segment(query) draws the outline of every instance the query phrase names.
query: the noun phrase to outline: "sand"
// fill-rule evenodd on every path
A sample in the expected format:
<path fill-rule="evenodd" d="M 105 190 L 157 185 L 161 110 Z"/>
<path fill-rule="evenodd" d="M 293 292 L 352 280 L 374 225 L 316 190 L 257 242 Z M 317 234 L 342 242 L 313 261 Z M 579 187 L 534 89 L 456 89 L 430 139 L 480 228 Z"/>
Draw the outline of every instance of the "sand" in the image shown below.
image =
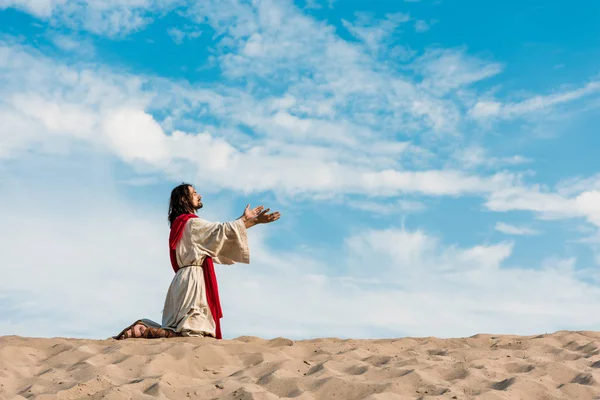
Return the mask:
<path fill-rule="evenodd" d="M 0 399 L 166 399 L 276 399 L 280 398 L 315 399 L 587 399 L 600 398 L 600 332 L 562 332 L 528 337 L 484 334 L 461 339 L 413 338 L 378 340 L 359 340 L 323 339 L 297 341 L 281 338 L 271 340 L 249 337 L 218 341 L 207 338 L 100 340 L 27 338 L 12 336 L 0 337 Z"/>

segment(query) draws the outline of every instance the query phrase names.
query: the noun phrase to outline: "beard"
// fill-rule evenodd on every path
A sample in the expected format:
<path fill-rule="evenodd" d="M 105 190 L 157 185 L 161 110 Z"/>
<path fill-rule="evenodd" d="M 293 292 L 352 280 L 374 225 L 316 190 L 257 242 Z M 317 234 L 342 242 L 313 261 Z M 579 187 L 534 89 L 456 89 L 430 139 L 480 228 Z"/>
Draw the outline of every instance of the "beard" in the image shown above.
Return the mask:
<path fill-rule="evenodd" d="M 200 209 L 203 208 L 203 203 L 201 202 L 199 202 L 198 206 L 194 209 L 198 210 Z"/>

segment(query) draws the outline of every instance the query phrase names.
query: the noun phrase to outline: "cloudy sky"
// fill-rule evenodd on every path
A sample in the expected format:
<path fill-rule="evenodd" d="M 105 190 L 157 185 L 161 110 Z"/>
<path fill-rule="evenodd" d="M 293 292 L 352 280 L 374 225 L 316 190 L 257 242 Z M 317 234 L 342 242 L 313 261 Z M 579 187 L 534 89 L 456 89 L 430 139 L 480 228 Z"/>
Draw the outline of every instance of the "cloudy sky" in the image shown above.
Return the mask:
<path fill-rule="evenodd" d="M 409 336 L 459 337 L 483 332 L 533 334 L 565 329 L 598 329 L 600 325 L 600 62 L 600 2 L 583 0 L 579 7 L 564 7 L 560 1 L 537 0 L 493 2 L 465 1 L 201 0 L 0 0 L 0 317 L 0 335 L 106 338 L 141 316 L 160 321 L 164 297 L 173 275 L 168 259 L 166 214 L 170 190 L 181 181 L 193 183 L 204 198 L 203 217 L 221 222 L 239 217 L 245 205 L 264 205 L 283 213 L 280 222 L 250 229 L 251 265 L 217 266 L 224 313 L 223 336 L 375 338 Z"/>

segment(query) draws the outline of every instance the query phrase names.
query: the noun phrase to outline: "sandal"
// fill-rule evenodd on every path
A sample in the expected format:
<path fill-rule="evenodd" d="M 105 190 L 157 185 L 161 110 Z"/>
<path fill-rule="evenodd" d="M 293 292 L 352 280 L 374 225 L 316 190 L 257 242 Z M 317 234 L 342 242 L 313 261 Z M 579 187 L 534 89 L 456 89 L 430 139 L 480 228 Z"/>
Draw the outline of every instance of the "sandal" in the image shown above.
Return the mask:
<path fill-rule="evenodd" d="M 158 328 L 153 328 L 147 327 L 145 331 L 142 335 L 143 338 L 151 339 L 160 338 L 165 338 L 180 337 L 182 336 L 180 332 L 176 332 L 168 329 Z"/>
<path fill-rule="evenodd" d="M 112 337 L 117 340 L 121 340 L 131 338 L 145 338 L 147 339 L 164 338 L 180 337 L 183 335 L 179 332 L 176 332 L 168 329 L 164 329 L 159 327 L 151 327 L 146 324 L 143 320 L 137 320 L 132 324 L 119 333 L 119 335 Z M 135 336 L 135 332 L 134 327 L 137 325 L 142 325 L 146 328 L 143 333 L 139 336 Z"/>

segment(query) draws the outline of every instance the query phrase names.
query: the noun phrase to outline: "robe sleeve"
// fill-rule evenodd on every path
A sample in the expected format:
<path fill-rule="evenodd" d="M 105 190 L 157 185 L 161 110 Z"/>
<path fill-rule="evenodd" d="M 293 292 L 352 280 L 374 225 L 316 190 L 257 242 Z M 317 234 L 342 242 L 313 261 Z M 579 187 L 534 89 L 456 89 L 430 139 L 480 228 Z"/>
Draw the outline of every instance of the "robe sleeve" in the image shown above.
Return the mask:
<path fill-rule="evenodd" d="M 221 223 L 207 221 L 201 218 L 195 218 L 190 220 L 192 241 L 199 251 L 213 258 L 213 262 L 219 264 L 249 263 L 249 250 L 247 238 L 247 230 L 243 221 L 240 219 L 234 221 Z"/>

